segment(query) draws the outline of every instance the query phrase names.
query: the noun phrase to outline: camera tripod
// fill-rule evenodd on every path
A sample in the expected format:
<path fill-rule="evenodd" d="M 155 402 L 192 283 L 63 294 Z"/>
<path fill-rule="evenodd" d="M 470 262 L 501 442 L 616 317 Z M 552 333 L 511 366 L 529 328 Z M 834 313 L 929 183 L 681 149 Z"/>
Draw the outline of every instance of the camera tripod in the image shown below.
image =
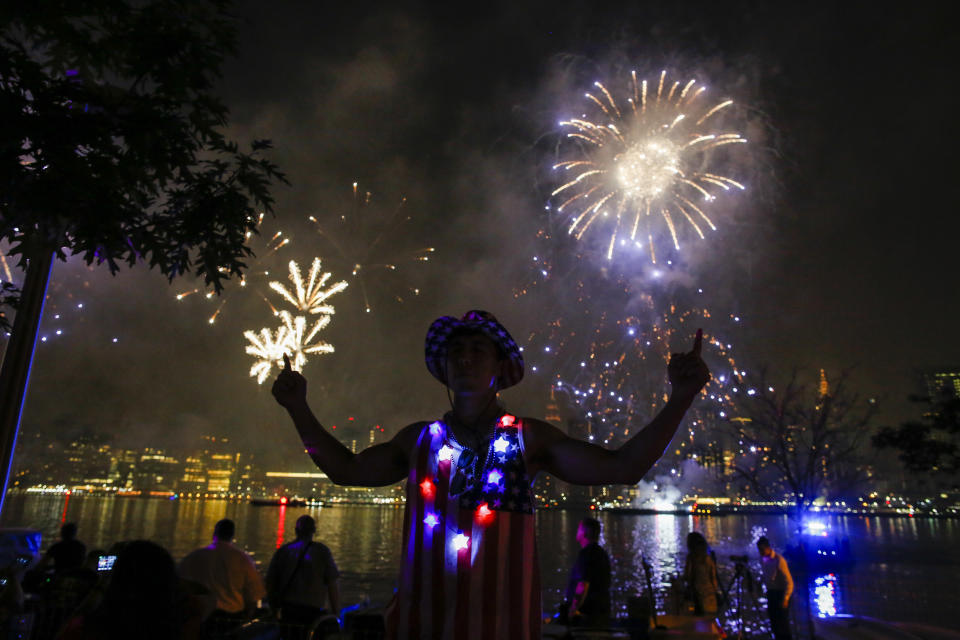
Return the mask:
<path fill-rule="evenodd" d="M 755 594 L 755 580 L 747 566 L 745 557 L 731 557 L 734 561 L 734 574 L 721 593 L 720 600 L 720 610 L 725 621 L 729 620 L 730 616 L 726 615 L 729 609 L 731 589 L 735 586 L 735 603 L 736 607 L 735 618 L 737 622 L 737 639 L 744 639 L 744 594 L 745 590 L 753 612 L 757 617 L 761 617 Z"/>

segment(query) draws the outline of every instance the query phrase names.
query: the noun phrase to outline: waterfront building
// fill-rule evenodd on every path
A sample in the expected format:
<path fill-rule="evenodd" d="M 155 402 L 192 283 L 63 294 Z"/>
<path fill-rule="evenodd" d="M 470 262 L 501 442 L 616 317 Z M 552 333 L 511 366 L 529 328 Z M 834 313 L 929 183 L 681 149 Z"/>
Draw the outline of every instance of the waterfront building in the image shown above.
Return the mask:
<path fill-rule="evenodd" d="M 140 453 L 134 450 L 115 450 L 112 459 L 109 477 L 111 481 L 111 486 L 118 489 L 133 490 L 135 471 L 140 457 Z"/>
<path fill-rule="evenodd" d="M 205 492 L 207 484 L 206 465 L 202 455 L 196 453 L 185 456 L 184 463 L 184 471 L 178 486 L 179 491 L 190 495 Z"/>
<path fill-rule="evenodd" d="M 218 453 L 211 453 L 208 459 L 206 492 L 213 494 L 226 494 L 231 492 L 231 482 L 236 470 L 236 458 L 240 454 Z"/>
<path fill-rule="evenodd" d="M 255 464 L 254 454 L 250 453 L 241 453 L 237 452 L 235 460 L 234 472 L 231 478 L 230 485 L 230 493 L 238 495 L 258 495 L 263 493 L 263 485 L 262 480 L 258 479 L 260 475 Z"/>
<path fill-rule="evenodd" d="M 945 396 L 953 398 L 960 398 L 960 369 L 956 368 L 943 368 L 937 370 L 926 372 L 924 376 L 928 394 L 933 398 Z"/>
<path fill-rule="evenodd" d="M 183 464 L 175 458 L 166 454 L 164 450 L 160 449 L 146 448 L 138 460 L 133 479 L 133 489 L 144 494 L 156 492 L 174 492 L 182 475 Z"/>
<path fill-rule="evenodd" d="M 112 461 L 111 450 L 104 437 L 85 434 L 68 443 L 64 451 L 66 476 L 63 483 L 69 486 L 93 486 L 101 488 L 110 484 L 109 474 Z"/>

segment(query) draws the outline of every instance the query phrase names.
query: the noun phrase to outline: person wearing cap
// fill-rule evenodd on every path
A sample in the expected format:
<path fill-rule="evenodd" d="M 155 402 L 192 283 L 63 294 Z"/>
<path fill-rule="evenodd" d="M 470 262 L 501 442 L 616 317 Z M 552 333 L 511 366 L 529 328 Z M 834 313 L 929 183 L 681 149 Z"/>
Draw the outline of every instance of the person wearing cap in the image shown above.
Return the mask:
<path fill-rule="evenodd" d="M 310 457 L 337 485 L 384 486 L 408 479 L 400 578 L 396 595 L 387 612 L 390 638 L 539 638 L 541 623 L 540 590 L 531 484 L 541 471 L 573 484 L 636 484 L 653 465 L 669 444 L 688 408 L 710 377 L 700 354 L 702 334 L 698 331 L 692 351 L 672 356 L 667 369 L 673 392 L 663 409 L 649 424 L 618 449 L 610 450 L 570 437 L 542 420 L 518 417 L 506 412 L 498 401 L 498 392 L 520 382 L 524 374 L 523 354 L 504 326 L 491 313 L 474 309 L 460 318 L 445 316 L 433 322 L 427 332 L 425 350 L 427 369 L 446 387 L 451 408 L 440 420 L 418 422 L 404 427 L 389 441 L 354 454 L 319 423 L 306 401 L 307 379 L 290 368 L 289 358 L 273 386 L 274 398 L 288 411 Z"/>

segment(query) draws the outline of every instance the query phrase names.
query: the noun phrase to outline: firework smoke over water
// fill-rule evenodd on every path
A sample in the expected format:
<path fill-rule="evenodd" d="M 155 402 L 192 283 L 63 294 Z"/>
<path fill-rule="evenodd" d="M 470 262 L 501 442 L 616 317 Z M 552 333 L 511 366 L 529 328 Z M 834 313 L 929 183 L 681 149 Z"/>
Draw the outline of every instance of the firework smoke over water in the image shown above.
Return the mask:
<path fill-rule="evenodd" d="M 561 184 L 551 194 L 554 210 L 570 219 L 566 230 L 579 241 L 590 229 L 609 234 L 605 254 L 609 261 L 617 250 L 647 250 L 651 261 L 656 262 L 656 243 L 665 226 L 674 249 L 680 249 L 678 226 L 690 227 L 702 240 L 705 229 L 716 230 L 709 208 L 720 192 L 745 189 L 742 184 L 723 174 L 723 156 L 712 152 L 719 147 L 747 142 L 740 134 L 724 130 L 720 118 L 732 105 L 732 100 L 709 102 L 706 88 L 692 79 L 684 83 L 668 80 L 664 70 L 655 82 L 638 81 L 636 71 L 631 73 L 625 97 L 618 99 L 604 84 L 596 82 L 594 91 L 586 93 L 588 113 L 562 121 L 568 141 L 561 153 L 565 159 L 553 165 Z"/>
<path fill-rule="evenodd" d="M 309 216 L 322 242 L 325 256 L 343 270 L 349 270 L 357 289 L 361 294 L 365 313 L 373 312 L 372 295 L 374 289 L 382 289 L 389 292 L 389 298 L 398 303 L 420 294 L 420 289 L 409 282 L 408 277 L 412 267 L 419 263 L 429 262 L 434 247 L 410 248 L 404 239 L 411 235 L 407 227 L 412 219 L 405 208 L 406 199 L 402 197 L 395 206 L 385 208 L 375 201 L 371 192 L 359 190 L 358 183 L 354 182 L 352 196 L 345 212 L 329 219 L 321 220 L 314 216 Z"/>

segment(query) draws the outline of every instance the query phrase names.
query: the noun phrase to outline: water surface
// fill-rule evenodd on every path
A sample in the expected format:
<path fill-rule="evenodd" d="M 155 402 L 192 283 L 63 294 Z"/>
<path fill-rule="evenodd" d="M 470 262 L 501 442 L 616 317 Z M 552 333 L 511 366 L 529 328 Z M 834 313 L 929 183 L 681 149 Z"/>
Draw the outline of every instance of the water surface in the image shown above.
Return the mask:
<path fill-rule="evenodd" d="M 76 521 L 80 538 L 90 547 L 108 548 L 115 541 L 147 537 L 167 547 L 177 561 L 194 548 L 208 544 L 216 521 L 227 516 L 237 523 L 237 543 L 251 553 L 264 571 L 275 548 L 292 539 L 295 519 L 307 512 L 319 522 L 317 540 L 329 546 L 342 573 L 341 588 L 345 604 L 369 597 L 374 604 L 388 601 L 398 570 L 403 508 L 390 506 L 339 506 L 319 508 L 256 507 L 246 503 L 221 500 L 178 500 L 56 495 L 9 496 L 1 525 L 36 527 L 44 532 L 44 548 L 55 540 L 62 521 Z M 836 571 L 825 583 L 824 572 L 798 577 L 798 598 L 794 605 L 795 617 L 806 616 L 807 594 L 820 594 L 809 601 L 812 615 L 834 608 L 839 612 L 960 628 L 954 613 L 960 608 L 957 580 L 960 575 L 960 521 L 945 519 L 833 516 L 825 519 L 834 537 L 848 536 L 857 560 L 853 567 Z M 694 529 L 704 534 L 717 555 L 723 587 L 733 575 L 732 555 L 749 554 L 751 571 L 758 571 L 758 559 L 753 543 L 758 535 L 767 535 L 778 550 L 795 539 L 795 524 L 785 516 L 721 516 L 633 515 L 599 513 L 604 529 L 602 542 L 612 557 L 614 606 L 622 611 L 628 597 L 646 590 L 641 558 L 649 562 L 662 611 L 676 605 L 667 595 L 677 573 L 682 571 L 687 533 Z M 578 548 L 574 537 L 581 512 L 545 510 L 538 513 L 537 526 L 545 610 L 551 610 L 559 601 Z M 763 606 L 754 596 L 744 607 Z"/>

